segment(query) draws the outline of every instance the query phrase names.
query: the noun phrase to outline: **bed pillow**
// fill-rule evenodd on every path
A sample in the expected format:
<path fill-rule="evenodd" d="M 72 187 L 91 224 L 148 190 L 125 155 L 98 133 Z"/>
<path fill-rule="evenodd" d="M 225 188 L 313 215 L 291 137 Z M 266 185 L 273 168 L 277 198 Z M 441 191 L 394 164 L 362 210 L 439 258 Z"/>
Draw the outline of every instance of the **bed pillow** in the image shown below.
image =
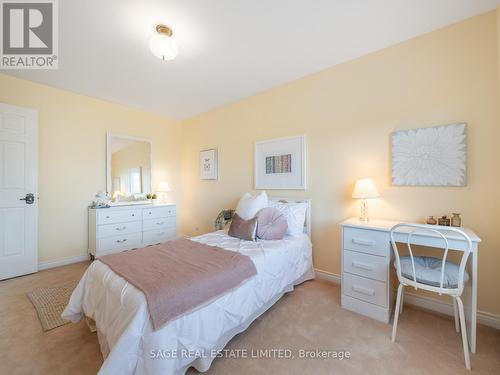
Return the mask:
<path fill-rule="evenodd" d="M 255 241 L 256 232 L 257 224 L 257 218 L 255 217 L 249 220 L 245 220 L 240 217 L 236 212 L 232 218 L 231 224 L 228 233 L 229 236 L 249 241 Z"/>
<path fill-rule="evenodd" d="M 275 208 L 283 214 L 287 221 L 288 226 L 287 233 L 288 235 L 297 236 L 304 232 L 304 226 L 306 218 L 306 214 L 308 206 L 306 202 L 280 202 L 270 201 L 268 206 Z"/>
<path fill-rule="evenodd" d="M 235 211 L 241 219 L 248 220 L 254 218 L 258 211 L 259 211 L 263 208 L 268 207 L 268 198 L 266 193 L 263 192 L 255 196 L 246 193 L 242 196 L 238 203 Z"/>
<path fill-rule="evenodd" d="M 280 211 L 275 208 L 268 207 L 262 209 L 258 212 L 256 216 L 257 220 L 257 237 L 264 240 L 282 240 L 288 228 L 287 221 L 285 217 Z"/>

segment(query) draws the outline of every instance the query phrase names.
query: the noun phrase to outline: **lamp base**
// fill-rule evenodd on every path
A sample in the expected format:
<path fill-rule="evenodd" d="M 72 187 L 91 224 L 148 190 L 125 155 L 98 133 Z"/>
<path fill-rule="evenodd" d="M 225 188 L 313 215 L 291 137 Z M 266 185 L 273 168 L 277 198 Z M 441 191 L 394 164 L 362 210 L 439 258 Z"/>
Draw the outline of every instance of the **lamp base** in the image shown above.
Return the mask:
<path fill-rule="evenodd" d="M 369 221 L 368 214 L 368 202 L 366 199 L 362 199 L 360 202 L 360 212 L 361 214 L 359 220 L 366 223 L 367 222 Z"/>

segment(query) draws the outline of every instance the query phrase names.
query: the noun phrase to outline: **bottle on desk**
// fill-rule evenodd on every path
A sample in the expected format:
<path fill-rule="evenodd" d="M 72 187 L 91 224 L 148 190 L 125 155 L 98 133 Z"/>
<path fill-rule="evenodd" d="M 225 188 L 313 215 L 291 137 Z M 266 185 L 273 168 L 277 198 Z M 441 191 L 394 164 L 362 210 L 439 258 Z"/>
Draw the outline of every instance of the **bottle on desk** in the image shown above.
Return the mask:
<path fill-rule="evenodd" d="M 453 213 L 451 219 L 451 226 L 454 227 L 461 227 L 461 218 L 459 213 Z"/>
<path fill-rule="evenodd" d="M 442 216 L 442 217 L 438 219 L 438 224 L 441 226 L 450 226 L 450 219 L 445 215 Z"/>

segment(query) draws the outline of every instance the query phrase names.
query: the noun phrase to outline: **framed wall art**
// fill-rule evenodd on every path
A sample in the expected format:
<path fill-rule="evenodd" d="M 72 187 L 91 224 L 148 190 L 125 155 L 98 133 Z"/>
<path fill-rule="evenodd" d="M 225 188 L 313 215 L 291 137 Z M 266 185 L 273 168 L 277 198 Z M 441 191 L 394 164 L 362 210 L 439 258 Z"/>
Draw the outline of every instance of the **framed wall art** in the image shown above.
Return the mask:
<path fill-rule="evenodd" d="M 467 124 L 462 123 L 434 127 L 392 132 L 392 184 L 398 186 L 465 186 L 467 174 Z"/>
<path fill-rule="evenodd" d="M 204 150 L 200 152 L 200 179 L 205 180 L 218 180 L 218 160 L 217 149 L 207 149 L 209 150 Z"/>
<path fill-rule="evenodd" d="M 254 177 L 255 189 L 287 189 L 302 190 L 306 189 L 306 143 L 305 136 L 299 136 L 289 137 L 256 142 L 255 145 L 255 166 Z"/>

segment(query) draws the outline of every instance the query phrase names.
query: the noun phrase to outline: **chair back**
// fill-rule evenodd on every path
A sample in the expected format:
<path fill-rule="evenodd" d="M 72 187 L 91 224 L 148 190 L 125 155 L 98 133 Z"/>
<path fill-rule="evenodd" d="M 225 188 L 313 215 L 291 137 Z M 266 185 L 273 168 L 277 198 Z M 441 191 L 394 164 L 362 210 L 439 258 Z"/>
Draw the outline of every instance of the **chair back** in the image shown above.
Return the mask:
<path fill-rule="evenodd" d="M 436 237 L 442 240 L 443 244 L 442 249 L 444 249 L 441 267 L 441 273 L 439 289 L 439 294 L 441 294 L 443 289 L 444 278 L 446 259 L 448 255 L 449 247 L 449 239 L 445 236 L 446 232 L 451 233 L 456 233 L 463 237 L 467 244 L 465 251 L 463 251 L 461 261 L 459 266 L 458 283 L 457 287 L 459 296 L 462 293 L 464 285 L 464 279 L 465 269 L 468 257 L 472 249 L 472 242 L 470 237 L 463 230 L 452 227 L 440 228 L 439 230 L 434 226 L 422 224 L 402 223 L 392 227 L 390 231 L 390 237 L 392 246 L 395 256 L 397 276 L 400 282 L 404 282 L 413 286 L 417 289 L 423 286 L 427 289 L 430 289 L 428 285 L 417 282 L 414 255 L 411 243 L 413 235 L 432 234 Z M 406 244 L 408 249 L 412 267 L 413 280 L 409 280 L 402 275 L 400 257 L 397 245 L 395 239 L 395 233 L 399 235 L 406 235 Z"/>

